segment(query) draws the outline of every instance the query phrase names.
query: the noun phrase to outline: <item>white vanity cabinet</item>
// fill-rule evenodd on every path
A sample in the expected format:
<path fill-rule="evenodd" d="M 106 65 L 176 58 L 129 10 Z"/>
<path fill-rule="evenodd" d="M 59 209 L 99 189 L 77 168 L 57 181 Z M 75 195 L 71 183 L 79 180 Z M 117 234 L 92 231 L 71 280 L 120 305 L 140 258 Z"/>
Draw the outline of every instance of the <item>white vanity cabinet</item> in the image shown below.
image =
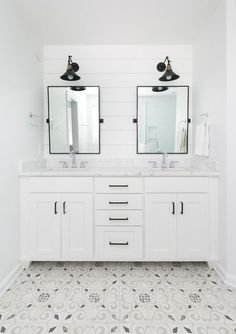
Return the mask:
<path fill-rule="evenodd" d="M 143 231 L 142 227 L 143 223 L 143 211 L 142 178 L 132 177 L 109 177 L 107 178 L 95 178 L 95 221 L 96 225 L 95 236 L 95 248 L 96 258 L 102 260 L 116 260 L 120 261 L 133 260 L 141 260 L 143 257 Z"/>
<path fill-rule="evenodd" d="M 171 173 L 160 171 L 158 176 L 114 176 L 110 177 L 93 175 L 77 177 L 74 171 L 65 176 L 25 176 L 21 178 L 21 260 L 51 261 L 55 260 L 76 261 L 88 261 L 92 260 L 117 261 L 216 261 L 218 257 L 217 252 L 217 215 L 218 208 L 217 201 L 217 178 L 212 176 L 174 175 L 170 176 Z"/>
<path fill-rule="evenodd" d="M 145 236 L 146 254 L 147 258 L 155 260 L 191 260 L 204 261 L 208 259 L 210 255 L 210 226 L 209 213 L 208 178 L 183 178 L 166 178 L 166 187 L 161 178 L 147 178 L 145 181 Z"/>
<path fill-rule="evenodd" d="M 24 190 L 23 197 L 22 206 L 29 207 L 28 212 L 23 212 L 24 221 L 22 223 L 22 227 L 23 231 L 22 242 L 23 253 L 32 260 L 88 260 L 93 258 L 93 209 L 92 178 L 77 179 L 71 178 L 41 178 L 32 178 L 24 181 L 23 190 Z"/>

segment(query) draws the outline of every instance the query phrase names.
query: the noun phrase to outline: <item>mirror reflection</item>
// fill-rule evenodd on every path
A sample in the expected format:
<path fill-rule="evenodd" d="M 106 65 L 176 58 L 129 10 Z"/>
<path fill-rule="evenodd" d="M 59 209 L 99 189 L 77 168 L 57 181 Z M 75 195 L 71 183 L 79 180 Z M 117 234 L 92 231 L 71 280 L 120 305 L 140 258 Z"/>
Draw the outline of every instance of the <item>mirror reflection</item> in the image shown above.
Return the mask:
<path fill-rule="evenodd" d="M 137 87 L 137 146 L 138 144 L 137 153 L 142 153 L 151 154 L 164 152 L 177 154 L 182 153 L 188 153 L 188 106 L 189 86 L 147 86 L 144 87 Z"/>
<path fill-rule="evenodd" d="M 51 154 L 64 154 L 72 152 L 83 154 L 100 153 L 100 137 L 99 130 L 100 126 L 99 121 L 99 87 L 85 87 L 77 86 L 73 87 L 51 86 L 48 89 L 48 100 L 49 122 L 49 150 Z"/>

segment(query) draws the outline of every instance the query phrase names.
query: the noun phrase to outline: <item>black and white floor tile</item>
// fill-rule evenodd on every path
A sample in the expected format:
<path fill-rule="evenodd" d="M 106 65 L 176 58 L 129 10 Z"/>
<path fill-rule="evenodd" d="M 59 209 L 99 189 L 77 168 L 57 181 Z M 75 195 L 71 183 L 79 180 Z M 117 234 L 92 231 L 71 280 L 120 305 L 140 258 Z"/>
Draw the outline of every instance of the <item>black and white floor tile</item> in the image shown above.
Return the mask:
<path fill-rule="evenodd" d="M 236 290 L 226 286 L 221 280 L 214 270 L 209 269 L 205 263 L 110 263 L 104 262 L 88 263 L 90 262 L 45 263 L 34 263 L 20 274 L 14 283 L 0 299 L 0 333 L 13 334 L 42 334 L 46 333 L 59 334 L 105 334 L 109 333 L 120 334 L 174 334 L 236 334 Z"/>

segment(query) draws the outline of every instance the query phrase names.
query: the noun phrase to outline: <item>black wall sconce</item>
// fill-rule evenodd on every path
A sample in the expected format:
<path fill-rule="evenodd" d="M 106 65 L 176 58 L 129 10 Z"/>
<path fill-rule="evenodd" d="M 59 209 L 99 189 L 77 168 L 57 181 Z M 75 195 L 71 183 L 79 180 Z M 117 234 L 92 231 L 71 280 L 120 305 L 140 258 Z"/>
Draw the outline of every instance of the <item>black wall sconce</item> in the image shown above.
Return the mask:
<path fill-rule="evenodd" d="M 68 60 L 67 69 L 65 73 L 61 76 L 59 77 L 63 80 L 68 81 L 76 81 L 80 79 L 80 78 L 76 73 L 79 69 L 79 65 L 77 63 L 73 63 L 72 60 L 72 56 L 68 56 Z"/>
<path fill-rule="evenodd" d="M 178 79 L 180 76 L 175 73 L 172 69 L 170 63 L 171 62 L 168 56 L 167 56 L 164 61 L 157 64 L 157 70 L 160 72 L 166 72 L 158 79 L 161 81 L 172 81 Z"/>

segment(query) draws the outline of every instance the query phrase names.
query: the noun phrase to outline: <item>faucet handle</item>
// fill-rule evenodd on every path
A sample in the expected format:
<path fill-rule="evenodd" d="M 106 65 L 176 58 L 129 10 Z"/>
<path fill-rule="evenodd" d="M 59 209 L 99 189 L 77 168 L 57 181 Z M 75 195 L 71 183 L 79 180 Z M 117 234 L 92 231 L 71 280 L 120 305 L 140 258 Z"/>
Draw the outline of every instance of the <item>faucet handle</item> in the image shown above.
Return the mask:
<path fill-rule="evenodd" d="M 88 162 L 90 161 L 81 161 L 80 164 L 80 168 L 85 168 L 86 164 L 90 163 Z"/>
<path fill-rule="evenodd" d="M 169 166 L 169 168 L 174 168 L 174 165 L 179 162 L 177 161 L 171 160 Z"/>
<path fill-rule="evenodd" d="M 152 168 L 157 168 L 157 162 L 155 161 L 149 161 L 147 162 L 152 164 Z"/>
<path fill-rule="evenodd" d="M 59 161 L 59 163 L 62 167 L 63 168 L 68 168 L 68 165 L 66 161 Z"/>

